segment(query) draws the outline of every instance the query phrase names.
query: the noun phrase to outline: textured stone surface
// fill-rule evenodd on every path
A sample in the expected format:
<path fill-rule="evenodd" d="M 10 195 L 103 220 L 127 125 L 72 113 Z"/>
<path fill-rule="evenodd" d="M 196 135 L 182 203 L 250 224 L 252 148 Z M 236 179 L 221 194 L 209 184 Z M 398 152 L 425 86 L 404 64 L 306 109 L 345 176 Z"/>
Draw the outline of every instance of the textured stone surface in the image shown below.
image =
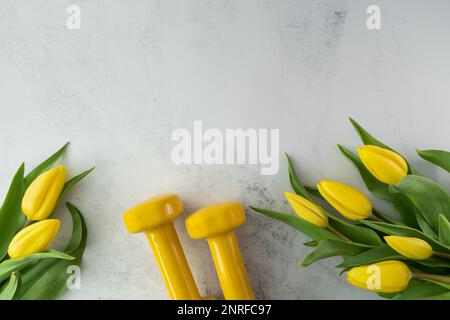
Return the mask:
<path fill-rule="evenodd" d="M 366 30 L 366 1 L 223 1 L 34 1 L 2 0 L 0 4 L 0 145 L 2 152 L 0 159 L 1 193 L 6 191 L 8 182 L 21 161 L 26 160 L 29 168 L 69 139 L 72 143 L 64 160 L 72 175 L 94 164 L 98 169 L 70 194 L 70 198 L 85 214 L 90 233 L 82 273 L 82 288 L 65 293 L 67 299 L 107 299 L 112 298 L 165 299 L 167 295 L 144 235 L 128 235 L 120 217 L 127 207 L 152 195 L 164 192 L 177 192 L 184 200 L 188 212 L 210 203 L 229 200 L 288 211 L 282 192 L 289 189 L 284 158 L 277 176 L 260 176 L 256 166 L 174 166 L 170 160 L 170 133 L 177 128 L 192 128 L 193 120 L 202 120 L 208 128 L 280 128 L 280 150 L 292 154 L 304 183 L 312 184 L 323 178 L 338 179 L 360 187 L 361 182 L 353 167 L 340 155 L 335 145 L 340 142 L 353 149 L 359 142 L 346 118 L 351 115 L 380 138 L 410 157 L 420 170 L 433 177 L 442 175 L 439 170 L 430 169 L 414 155 L 414 148 L 449 148 L 450 56 L 449 1 L 377 1 L 382 10 L 382 31 Z M 340 260 L 332 258 L 304 269 L 296 264 L 310 249 L 301 246 L 308 238 L 287 226 L 248 212 L 248 221 L 237 233 L 257 298 L 314 299 L 376 298 L 373 294 L 349 287 L 333 266 Z M 206 243 L 189 239 L 180 218 L 176 225 L 201 292 L 210 295 L 220 295 L 220 289 Z M 66 9 L 71 3 L 81 6 L 82 30 L 67 30 Z M 71 227 L 67 212 L 61 209 L 58 215 L 63 218 L 63 229 L 58 241 L 61 247 L 68 238 Z"/>

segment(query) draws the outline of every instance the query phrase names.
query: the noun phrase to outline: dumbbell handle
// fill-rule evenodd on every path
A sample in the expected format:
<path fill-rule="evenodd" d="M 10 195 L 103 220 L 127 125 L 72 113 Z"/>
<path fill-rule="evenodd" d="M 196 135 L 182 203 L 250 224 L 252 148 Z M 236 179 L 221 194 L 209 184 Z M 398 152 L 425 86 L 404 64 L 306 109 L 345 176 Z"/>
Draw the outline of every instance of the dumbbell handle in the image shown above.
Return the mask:
<path fill-rule="evenodd" d="M 251 300 L 255 299 L 245 268 L 234 231 L 221 235 L 208 238 L 208 242 L 225 299 L 230 300 Z"/>
<path fill-rule="evenodd" d="M 187 261 L 186 257 L 182 249 L 178 236 L 172 223 L 168 223 L 156 229 L 146 231 L 146 235 L 151 246 L 171 299 L 178 300 L 201 300 L 200 295 Z"/>

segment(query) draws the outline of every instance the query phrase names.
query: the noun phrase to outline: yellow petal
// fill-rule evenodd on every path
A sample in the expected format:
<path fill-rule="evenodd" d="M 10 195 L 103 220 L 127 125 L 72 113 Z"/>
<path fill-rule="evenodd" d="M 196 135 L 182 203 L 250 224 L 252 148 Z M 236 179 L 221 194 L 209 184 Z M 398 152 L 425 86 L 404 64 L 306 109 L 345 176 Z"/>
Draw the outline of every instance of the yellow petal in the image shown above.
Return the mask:
<path fill-rule="evenodd" d="M 366 290 L 387 293 L 393 293 L 403 291 L 408 285 L 409 281 L 411 278 L 411 272 L 406 264 L 402 262 L 393 260 L 390 260 L 372 264 L 355 267 L 347 272 L 347 280 L 350 284 Z"/>
<path fill-rule="evenodd" d="M 365 145 L 365 146 L 358 148 L 358 153 L 363 164 L 370 172 L 374 176 L 380 181 L 389 184 L 396 184 L 408 173 L 408 166 L 405 159 L 395 152 L 390 150 L 371 145 Z"/>
<path fill-rule="evenodd" d="M 27 217 L 31 220 L 43 220 L 47 218 L 54 209 L 64 186 L 66 175 L 66 168 L 60 165 L 38 176 L 31 184 L 26 191 L 22 200 L 22 210 Z"/>
<path fill-rule="evenodd" d="M 370 216 L 372 212 L 372 205 L 369 199 L 362 193 L 356 189 L 348 185 L 339 182 L 331 181 L 320 181 L 317 186 L 320 193 L 325 199 L 332 206 L 347 219 L 354 220 L 359 220 L 364 219 Z"/>
<path fill-rule="evenodd" d="M 412 237 L 390 236 L 385 236 L 384 238 L 388 245 L 397 252 L 406 257 L 411 259 L 422 260 L 428 259 L 432 255 L 433 251 L 431 246 L 425 241 L 421 239 Z"/>
<path fill-rule="evenodd" d="M 285 196 L 288 201 L 296 214 L 301 218 L 319 227 L 323 228 L 328 226 L 328 216 L 322 211 L 320 207 L 315 204 L 307 199 L 299 195 L 289 192 L 284 192 Z"/>
<path fill-rule="evenodd" d="M 13 259 L 25 257 L 34 253 L 46 251 L 47 249 L 54 239 L 60 228 L 60 221 L 56 219 L 49 219 L 34 223 L 18 232 L 12 240 L 9 246 L 8 251 L 9 256 Z"/>

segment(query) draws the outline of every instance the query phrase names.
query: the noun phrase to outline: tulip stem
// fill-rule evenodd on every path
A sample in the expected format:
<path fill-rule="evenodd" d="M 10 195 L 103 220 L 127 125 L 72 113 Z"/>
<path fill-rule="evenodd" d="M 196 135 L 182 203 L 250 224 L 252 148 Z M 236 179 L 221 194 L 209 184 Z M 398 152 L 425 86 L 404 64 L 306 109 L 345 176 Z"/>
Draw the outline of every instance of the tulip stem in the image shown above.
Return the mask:
<path fill-rule="evenodd" d="M 441 275 L 437 275 L 424 273 L 413 273 L 413 277 L 415 278 L 422 279 L 426 279 L 433 280 L 450 284 L 450 277 Z"/>
<path fill-rule="evenodd" d="M 450 254 L 448 253 L 433 251 L 433 255 L 446 259 L 450 259 Z"/>
<path fill-rule="evenodd" d="M 351 240 L 342 234 L 330 225 L 328 225 L 327 229 L 342 239 L 346 241 L 351 242 Z"/>

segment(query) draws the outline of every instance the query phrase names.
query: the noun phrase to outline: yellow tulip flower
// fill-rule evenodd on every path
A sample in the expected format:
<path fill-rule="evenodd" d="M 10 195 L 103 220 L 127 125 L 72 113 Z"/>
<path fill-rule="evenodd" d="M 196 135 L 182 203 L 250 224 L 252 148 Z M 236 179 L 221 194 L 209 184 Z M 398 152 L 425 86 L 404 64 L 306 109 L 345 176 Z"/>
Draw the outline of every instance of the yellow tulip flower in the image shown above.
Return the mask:
<path fill-rule="evenodd" d="M 52 213 L 57 203 L 65 183 L 66 175 L 67 172 L 65 167 L 58 165 L 58 166 L 38 176 L 31 184 L 26 191 L 22 200 L 22 210 L 29 220 L 44 220 Z"/>
<path fill-rule="evenodd" d="M 407 287 L 412 275 L 411 271 L 405 263 L 393 260 L 390 260 L 372 264 L 355 267 L 347 272 L 347 280 L 350 284 L 366 290 L 385 293 L 393 293 L 403 291 Z"/>
<path fill-rule="evenodd" d="M 315 204 L 307 199 L 299 195 L 289 192 L 284 192 L 285 196 L 288 201 L 295 212 L 299 217 L 319 227 L 324 228 L 328 226 L 328 216 L 322 211 L 320 207 Z"/>
<path fill-rule="evenodd" d="M 358 153 L 362 162 L 372 175 L 380 181 L 387 184 L 397 184 L 408 172 L 408 166 L 406 160 L 396 152 L 373 145 L 367 145 L 358 148 Z"/>
<path fill-rule="evenodd" d="M 425 241 L 421 239 L 412 237 L 390 236 L 385 236 L 384 238 L 388 245 L 397 252 L 406 257 L 411 259 L 422 260 L 428 259 L 433 253 L 432 247 Z"/>
<path fill-rule="evenodd" d="M 35 253 L 46 251 L 47 249 L 54 239 L 60 228 L 60 221 L 56 219 L 49 219 L 47 220 L 39 221 L 23 229 L 15 235 L 10 244 L 8 249 L 8 253 L 11 258 L 14 259 L 22 258 Z"/>
<path fill-rule="evenodd" d="M 331 181 L 321 181 L 316 185 L 319 191 L 326 201 L 345 217 L 350 220 L 354 220 L 354 221 L 368 218 L 372 213 L 372 205 L 369 199 L 362 193 L 356 189 L 348 185 L 339 182 Z"/>

